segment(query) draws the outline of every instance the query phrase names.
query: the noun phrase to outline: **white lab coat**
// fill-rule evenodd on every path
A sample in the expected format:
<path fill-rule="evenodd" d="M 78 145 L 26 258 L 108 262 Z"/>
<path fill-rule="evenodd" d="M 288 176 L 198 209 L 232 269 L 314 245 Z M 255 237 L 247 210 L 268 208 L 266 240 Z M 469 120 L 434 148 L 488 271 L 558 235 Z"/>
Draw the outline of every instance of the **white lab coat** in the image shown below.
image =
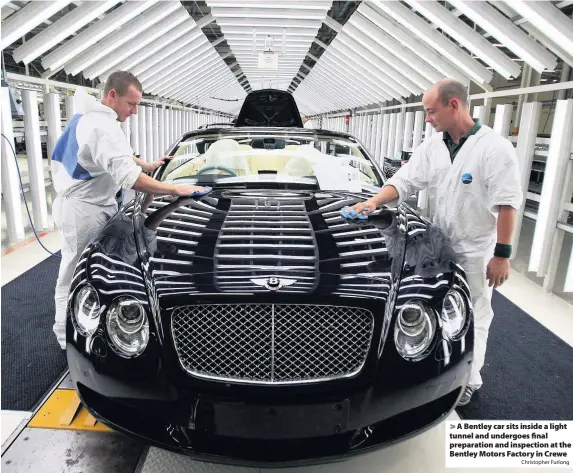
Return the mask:
<path fill-rule="evenodd" d="M 512 144 L 492 129 L 483 125 L 478 132 L 468 138 L 452 163 L 442 133 L 438 133 L 423 142 L 414 152 L 411 158 L 386 184 L 394 186 L 399 194 L 398 204 L 420 190 L 427 189 L 432 222 L 440 228 L 450 240 L 460 262 L 467 274 L 473 301 L 475 323 L 475 334 L 474 359 L 469 384 L 479 388 L 483 382 L 479 373 L 484 363 L 488 332 L 493 316 L 491 305 L 491 290 L 485 277 L 487 264 L 493 255 L 497 234 L 497 205 L 507 205 L 519 209 L 523 198 L 516 154 Z"/>
<path fill-rule="evenodd" d="M 53 205 L 54 220 L 62 236 L 62 257 L 58 279 L 55 291 L 55 304 L 56 308 L 54 330 L 62 348 L 65 348 L 65 326 L 68 295 L 74 270 L 83 251 L 118 210 L 115 196 L 120 188 L 129 189 L 134 185 L 142 170 L 133 159 L 133 151 L 117 120 L 117 112 L 95 100 L 84 102 L 81 112 L 72 118 L 57 143 L 52 158 L 52 177 L 57 196 Z"/>

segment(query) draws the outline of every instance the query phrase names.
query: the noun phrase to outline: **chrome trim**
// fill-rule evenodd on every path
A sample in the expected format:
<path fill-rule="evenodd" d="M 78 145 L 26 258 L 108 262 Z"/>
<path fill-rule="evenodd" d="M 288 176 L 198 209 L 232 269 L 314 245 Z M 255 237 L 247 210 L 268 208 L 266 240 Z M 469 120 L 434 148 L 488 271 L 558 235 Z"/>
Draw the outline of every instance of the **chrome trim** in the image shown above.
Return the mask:
<path fill-rule="evenodd" d="M 248 238 L 252 240 L 258 239 L 271 240 L 285 240 L 283 239 L 292 240 L 313 240 L 312 236 L 294 235 L 289 236 L 277 235 L 248 235 L 220 235 L 219 238 L 221 240 L 226 240 L 224 239 L 230 240 L 243 239 Z"/>
<path fill-rule="evenodd" d="M 172 308 L 170 325 L 171 335 L 180 365 L 183 371 L 196 378 L 229 383 L 259 385 L 302 385 L 351 378 L 356 376 L 364 369 L 372 344 L 375 324 L 373 314 L 367 309 L 360 307 L 313 304 L 258 304 L 254 303 L 236 304 L 217 303 L 219 304 L 198 304 L 191 306 L 177 306 Z M 249 326 L 247 335 L 251 335 L 251 341 L 259 345 L 258 353 L 261 357 L 259 371 L 265 371 L 267 356 L 270 362 L 270 379 L 255 379 L 244 377 L 233 377 L 201 372 L 190 366 L 186 366 L 181 353 L 182 348 L 179 344 L 179 340 L 184 339 L 186 343 L 190 343 L 188 336 L 178 334 L 175 319 L 185 310 L 191 310 L 196 311 L 206 307 L 210 310 L 218 306 L 228 306 L 238 305 L 242 309 L 249 309 L 257 306 L 260 312 L 252 312 L 254 320 L 260 315 L 264 322 L 265 311 L 270 309 L 271 323 L 266 334 L 264 329 L 256 331 Z M 287 307 L 291 310 L 296 310 L 300 307 L 310 307 L 316 310 L 327 308 L 334 309 L 345 309 L 349 311 L 358 311 L 363 321 L 362 333 L 355 331 L 358 343 L 362 343 L 363 347 L 356 347 L 356 354 L 351 354 L 350 362 L 354 365 L 352 371 L 344 372 L 344 366 L 335 368 L 343 370 L 342 374 L 285 380 L 276 380 L 277 353 L 282 348 L 284 355 L 300 356 L 303 351 L 292 346 L 293 338 L 299 336 L 296 332 L 288 333 L 289 327 L 284 328 L 284 346 L 277 347 L 276 307 Z M 333 354 L 341 354 L 348 355 L 348 351 L 337 350 L 340 346 L 335 336 L 327 340 L 314 341 L 316 346 L 324 347 L 324 342 L 330 342 L 334 350 L 321 354 L 330 360 Z M 211 349 L 216 349 L 216 343 L 209 343 L 213 340 L 201 334 L 198 338 L 202 346 L 206 341 Z M 306 370 L 326 369 L 319 362 L 317 366 L 305 366 Z M 270 336 L 270 354 L 265 352 L 265 339 Z M 297 360 L 290 359 L 284 362 L 283 371 L 287 370 L 290 364 Z M 312 353 L 307 355 L 309 364 L 316 360 L 316 354 Z M 244 360 L 245 353 L 239 353 L 237 365 Z M 243 316 L 246 310 L 241 310 L 241 322 L 250 321 Z M 224 362 L 229 359 L 229 348 L 225 354 Z M 340 360 L 343 365 L 349 361 L 348 357 Z M 228 333 L 229 327 L 218 327 Z M 190 317 L 184 312 L 182 317 Z M 193 324 L 196 332 L 198 324 Z M 190 330 L 185 326 L 186 334 Z M 212 363 L 221 363 L 219 359 Z M 356 328 L 358 324 L 351 325 Z M 318 316 L 324 316 L 319 312 Z M 209 350 L 203 350 L 204 354 Z"/>
<path fill-rule="evenodd" d="M 260 254 L 254 255 L 244 254 L 246 255 L 233 255 L 219 254 L 216 258 L 223 259 L 229 259 L 252 260 L 258 259 L 281 260 L 289 260 L 314 261 L 316 257 L 312 256 L 301 256 L 279 255 L 272 254 L 264 255 Z"/>

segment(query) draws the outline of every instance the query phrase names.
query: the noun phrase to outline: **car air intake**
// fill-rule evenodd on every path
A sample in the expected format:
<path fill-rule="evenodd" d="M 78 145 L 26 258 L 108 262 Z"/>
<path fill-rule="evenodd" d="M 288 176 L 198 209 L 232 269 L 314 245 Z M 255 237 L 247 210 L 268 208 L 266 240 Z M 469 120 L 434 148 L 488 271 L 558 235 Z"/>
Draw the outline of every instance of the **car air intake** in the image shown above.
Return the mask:
<path fill-rule="evenodd" d="M 372 313 L 365 309 L 355 307 L 299 304 L 213 304 L 178 307 L 172 311 L 172 333 L 176 350 L 182 367 L 188 374 L 206 379 L 259 384 L 285 384 L 319 382 L 356 376 L 364 366 L 371 342 L 374 324 Z"/>

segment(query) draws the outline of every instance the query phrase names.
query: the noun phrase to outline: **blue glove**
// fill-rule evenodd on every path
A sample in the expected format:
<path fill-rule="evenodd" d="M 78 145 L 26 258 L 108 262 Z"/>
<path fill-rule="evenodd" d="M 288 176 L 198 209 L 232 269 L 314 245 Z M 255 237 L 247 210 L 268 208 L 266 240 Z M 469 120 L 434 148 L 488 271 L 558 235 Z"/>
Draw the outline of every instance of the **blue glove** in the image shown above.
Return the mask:
<path fill-rule="evenodd" d="M 361 212 L 356 212 L 356 210 L 352 209 L 351 211 L 349 207 L 345 207 L 340 210 L 340 213 L 343 218 L 350 219 L 355 219 L 364 220 L 368 219 L 368 215 Z"/>
<path fill-rule="evenodd" d="M 204 192 L 200 191 L 195 191 L 188 197 L 194 197 L 206 195 L 212 191 L 212 188 L 207 186 L 201 186 L 204 187 L 206 190 Z"/>

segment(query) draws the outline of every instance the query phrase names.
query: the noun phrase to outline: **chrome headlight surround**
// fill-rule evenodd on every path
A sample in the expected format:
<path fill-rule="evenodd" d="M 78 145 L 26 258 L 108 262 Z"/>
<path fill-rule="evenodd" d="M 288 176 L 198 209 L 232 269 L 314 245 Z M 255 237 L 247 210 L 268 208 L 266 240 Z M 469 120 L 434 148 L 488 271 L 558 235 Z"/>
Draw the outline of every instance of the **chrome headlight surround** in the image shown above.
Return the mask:
<path fill-rule="evenodd" d="M 396 348 L 401 357 L 408 361 L 420 361 L 425 358 L 428 354 L 436 333 L 437 322 L 434 310 L 421 301 L 410 301 L 403 306 L 399 311 L 396 319 L 394 331 L 394 339 Z"/>
<path fill-rule="evenodd" d="M 444 332 L 449 339 L 455 341 L 463 337 L 467 329 L 468 313 L 468 306 L 464 294 L 458 289 L 454 288 L 450 289 L 444 298 L 441 310 L 440 316 L 442 323 Z"/>
<path fill-rule="evenodd" d="M 148 316 L 142 304 L 134 298 L 129 296 L 123 296 L 114 300 L 107 313 L 106 328 L 112 349 L 120 356 L 126 358 L 131 358 L 139 356 L 144 351 L 148 344 L 150 331 L 149 328 Z"/>
<path fill-rule="evenodd" d="M 72 322 L 76 330 L 84 337 L 90 337 L 95 333 L 100 323 L 101 307 L 98 294 L 95 288 L 90 284 L 85 284 L 75 291 L 72 301 L 72 307 L 71 316 Z"/>

